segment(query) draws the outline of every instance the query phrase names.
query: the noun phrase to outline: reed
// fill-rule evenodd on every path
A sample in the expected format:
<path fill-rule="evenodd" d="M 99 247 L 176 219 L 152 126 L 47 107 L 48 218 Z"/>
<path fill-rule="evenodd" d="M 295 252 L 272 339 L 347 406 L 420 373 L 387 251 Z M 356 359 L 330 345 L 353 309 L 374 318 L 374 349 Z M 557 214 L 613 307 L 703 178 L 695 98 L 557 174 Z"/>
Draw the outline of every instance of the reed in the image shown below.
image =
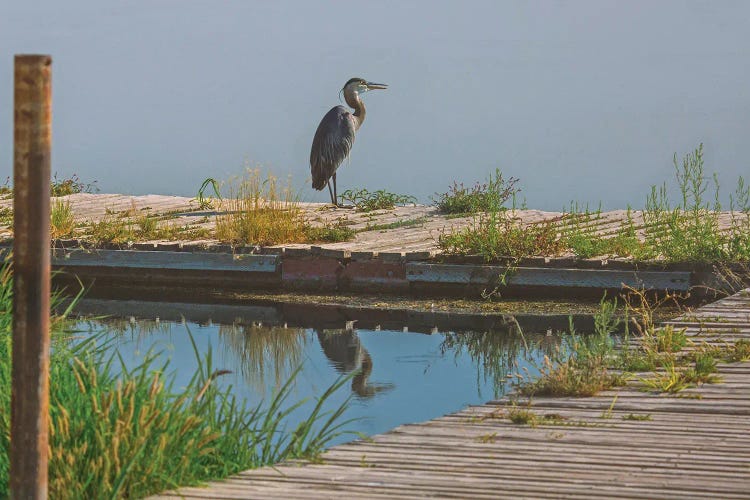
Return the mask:
<path fill-rule="evenodd" d="M 69 323 L 60 315 L 53 322 L 53 347 L 51 355 L 49 493 L 51 498 L 134 498 L 181 486 L 219 479 L 242 470 L 288 459 L 316 457 L 330 441 L 345 433 L 344 427 L 352 420 L 342 419 L 350 399 L 330 411 L 324 411 L 325 402 L 349 380 L 345 377 L 338 380 L 316 400 L 307 418 L 288 429 L 288 416 L 306 401 L 289 404 L 298 367 L 268 401 L 252 407 L 234 397 L 230 386 L 222 384 L 220 378 L 228 371 L 215 368 L 211 350 L 201 357 L 194 342 L 193 349 L 199 366 L 187 385 L 178 387 L 168 362 L 157 362 L 160 353 L 150 351 L 140 365 L 128 368 L 105 333 L 73 341 Z M 0 271 L 0 498 L 8 498 L 8 455 L 10 435 L 10 386 L 12 279 L 7 263 Z"/>

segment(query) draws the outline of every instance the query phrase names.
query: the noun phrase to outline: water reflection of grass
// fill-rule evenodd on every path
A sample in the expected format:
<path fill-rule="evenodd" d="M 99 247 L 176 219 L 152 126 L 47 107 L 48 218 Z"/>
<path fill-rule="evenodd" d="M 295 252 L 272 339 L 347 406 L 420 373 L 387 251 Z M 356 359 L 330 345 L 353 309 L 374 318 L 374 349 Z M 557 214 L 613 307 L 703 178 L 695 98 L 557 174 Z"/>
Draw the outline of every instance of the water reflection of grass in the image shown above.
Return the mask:
<path fill-rule="evenodd" d="M 114 345 L 132 332 L 137 341 L 146 340 L 146 334 L 136 333 L 127 320 L 112 326 L 119 329 L 119 336 L 104 330 L 93 336 L 80 335 L 64 317 L 52 317 L 51 332 L 49 403 L 49 498 L 141 498 L 167 489 L 219 479 L 246 469 L 292 459 L 317 457 L 325 446 L 344 433 L 343 426 L 352 422 L 342 418 L 350 399 L 328 411 L 327 402 L 349 379 L 343 376 L 325 390 L 307 416 L 293 426 L 290 414 L 305 402 L 290 402 L 291 390 L 299 369 L 293 371 L 266 403 L 251 406 L 237 399 L 230 388 L 215 382 L 226 371 L 214 368 L 211 348 L 202 354 L 192 336 L 179 340 L 190 342 L 197 366 L 187 384 L 177 384 L 175 373 L 157 351 L 148 349 L 137 366 L 129 367 Z M 0 499 L 9 497 L 9 453 L 11 433 L 12 283 L 9 264 L 0 264 Z M 148 329 L 163 331 L 163 327 L 156 321 L 142 324 Z M 60 298 L 53 296 L 55 306 Z"/>
<path fill-rule="evenodd" d="M 230 353 L 232 357 L 239 360 L 237 369 L 251 386 L 262 390 L 266 385 L 266 377 L 273 376 L 273 385 L 276 389 L 286 381 L 290 373 L 302 363 L 302 356 L 307 340 L 302 329 L 275 326 L 247 325 L 234 324 L 232 325 L 219 325 L 219 336 L 225 349 Z"/>
<path fill-rule="evenodd" d="M 480 380 L 491 381 L 494 389 L 494 397 L 498 397 L 504 393 L 509 380 L 509 376 L 518 372 L 518 359 L 528 359 L 538 352 L 542 354 L 552 350 L 559 340 L 557 336 L 549 336 L 542 334 L 522 334 L 517 327 L 499 330 L 493 329 L 483 332 L 469 331 L 457 333 L 453 332 L 446 333 L 440 347 L 442 355 L 452 351 L 457 360 L 464 352 L 470 356 L 477 369 L 477 388 L 481 387 Z"/>

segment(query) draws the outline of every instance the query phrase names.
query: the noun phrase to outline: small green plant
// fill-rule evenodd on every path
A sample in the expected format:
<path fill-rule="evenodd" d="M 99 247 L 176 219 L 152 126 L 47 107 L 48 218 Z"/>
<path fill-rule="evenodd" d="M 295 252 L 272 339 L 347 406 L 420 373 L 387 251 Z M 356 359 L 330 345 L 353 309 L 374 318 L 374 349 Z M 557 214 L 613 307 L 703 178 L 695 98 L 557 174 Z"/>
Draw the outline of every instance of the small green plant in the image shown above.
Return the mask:
<path fill-rule="evenodd" d="M 538 414 L 531 410 L 530 403 L 528 407 L 524 408 L 517 406 L 515 403 L 507 409 L 506 416 L 511 422 L 518 425 L 527 425 L 531 427 L 536 427 L 539 425 L 570 425 L 570 422 L 566 422 L 567 419 L 556 413 L 546 414 Z"/>
<path fill-rule="evenodd" d="M 306 229 L 306 240 L 310 242 L 325 242 L 330 243 L 346 241 L 353 239 L 357 232 L 345 224 L 338 222 L 340 223 L 330 223 L 319 226 L 312 226 L 308 225 Z"/>
<path fill-rule="evenodd" d="M 718 383 L 721 379 L 715 372 L 717 371 L 716 362 L 712 355 L 705 353 L 699 353 L 695 359 L 694 366 L 683 369 L 679 368 L 676 360 L 672 358 L 665 361 L 663 365 L 663 370 L 656 372 L 652 375 L 641 379 L 647 388 L 654 391 L 676 393 L 687 388 L 693 387 L 698 384 L 713 383 Z"/>
<path fill-rule="evenodd" d="M 461 183 L 454 182 L 445 193 L 436 193 L 432 200 L 442 213 L 451 214 L 475 214 L 479 212 L 496 212 L 502 210 L 509 199 L 514 198 L 521 189 L 516 187 L 518 180 L 514 178 L 504 179 L 501 170 L 496 168 L 494 176 L 490 174 L 487 182 L 483 183 L 478 182 L 470 188 Z"/>
<path fill-rule="evenodd" d="M 204 180 L 199 189 L 195 199 L 199 204 L 199 208 L 202 210 L 214 207 L 214 197 L 206 196 L 206 192 L 210 186 L 213 191 L 216 200 L 221 201 L 222 197 L 220 193 L 220 188 L 218 182 L 214 179 L 209 177 Z"/>
<path fill-rule="evenodd" d="M 619 396 L 615 395 L 610 405 L 607 410 L 603 411 L 601 415 L 600 414 L 600 418 L 605 419 L 611 419 L 613 414 L 614 407 Z"/>
<path fill-rule="evenodd" d="M 672 325 L 666 325 L 659 328 L 653 328 L 645 331 L 641 338 L 642 345 L 645 349 L 658 353 L 673 353 L 681 351 L 684 347 L 688 345 L 689 341 L 686 334 L 686 328 L 676 328 Z"/>
<path fill-rule="evenodd" d="M 482 435 L 476 438 L 477 442 L 486 444 L 487 443 L 494 443 L 497 439 L 498 437 L 496 432 L 495 432 L 487 434 L 483 435 Z"/>
<path fill-rule="evenodd" d="M 414 196 L 397 194 L 382 190 L 371 192 L 366 189 L 357 189 L 353 190 L 347 190 L 338 196 L 342 202 L 351 202 L 359 211 L 366 212 L 383 209 L 392 209 L 398 205 L 404 205 L 415 204 L 417 200 Z"/>
<path fill-rule="evenodd" d="M 2 207 L 0 210 L 0 226 L 12 227 L 14 218 L 14 214 L 12 208 L 8 207 Z"/>
<path fill-rule="evenodd" d="M 95 181 L 91 183 L 85 183 L 81 181 L 77 174 L 73 174 L 71 177 L 63 179 L 59 179 L 56 172 L 51 180 L 50 186 L 51 190 L 50 195 L 53 197 L 57 197 L 80 193 L 91 193 L 99 191 Z"/>

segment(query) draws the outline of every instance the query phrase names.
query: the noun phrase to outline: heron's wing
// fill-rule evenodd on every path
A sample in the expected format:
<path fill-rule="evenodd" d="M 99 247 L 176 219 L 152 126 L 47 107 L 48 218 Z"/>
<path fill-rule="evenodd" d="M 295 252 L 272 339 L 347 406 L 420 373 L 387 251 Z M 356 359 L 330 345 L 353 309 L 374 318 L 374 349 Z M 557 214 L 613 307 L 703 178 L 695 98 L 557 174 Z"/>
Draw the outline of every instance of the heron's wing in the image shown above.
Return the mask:
<path fill-rule="evenodd" d="M 318 189 L 323 189 L 329 179 L 350 152 L 355 138 L 355 128 L 350 112 L 342 106 L 335 106 L 323 118 L 315 134 L 311 150 L 310 160 L 313 188 Z"/>

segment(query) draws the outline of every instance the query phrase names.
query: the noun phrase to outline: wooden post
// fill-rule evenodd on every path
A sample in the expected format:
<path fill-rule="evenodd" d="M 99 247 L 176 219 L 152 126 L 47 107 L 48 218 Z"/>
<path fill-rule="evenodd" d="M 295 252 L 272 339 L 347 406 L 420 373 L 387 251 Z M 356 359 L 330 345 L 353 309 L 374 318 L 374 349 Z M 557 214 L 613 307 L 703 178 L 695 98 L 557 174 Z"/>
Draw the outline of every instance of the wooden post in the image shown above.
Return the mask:
<path fill-rule="evenodd" d="M 43 499 L 47 497 L 48 425 L 50 324 L 50 231 L 51 81 L 51 57 L 44 55 L 16 55 L 14 82 L 14 228 L 13 263 L 14 283 L 10 473 L 10 492 L 13 499 Z"/>

